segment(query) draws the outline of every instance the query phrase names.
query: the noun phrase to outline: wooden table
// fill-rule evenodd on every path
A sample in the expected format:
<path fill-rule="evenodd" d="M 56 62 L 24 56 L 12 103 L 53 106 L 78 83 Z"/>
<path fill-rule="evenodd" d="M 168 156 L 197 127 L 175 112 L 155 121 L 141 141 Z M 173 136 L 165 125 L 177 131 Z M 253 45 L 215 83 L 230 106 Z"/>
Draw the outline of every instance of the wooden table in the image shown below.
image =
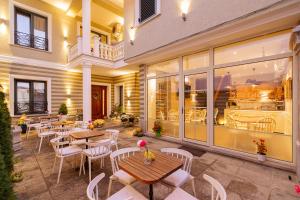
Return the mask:
<path fill-rule="evenodd" d="M 56 122 L 52 122 L 51 125 L 53 126 L 57 126 L 72 125 L 76 123 L 73 121 L 58 121 Z"/>
<path fill-rule="evenodd" d="M 155 160 L 151 164 L 147 165 L 144 164 L 144 157 L 142 151 L 119 161 L 119 167 L 126 172 L 137 179 L 149 185 L 149 200 L 153 200 L 153 184 L 163 179 L 182 167 L 183 163 L 181 159 L 156 151 L 154 152 Z"/>
<path fill-rule="evenodd" d="M 77 133 L 77 131 L 70 134 L 70 137 L 74 138 L 75 140 L 86 139 L 86 142 L 88 142 L 88 139 L 91 138 L 105 135 L 105 131 L 89 130 L 86 130 L 82 131 L 78 131 Z"/>

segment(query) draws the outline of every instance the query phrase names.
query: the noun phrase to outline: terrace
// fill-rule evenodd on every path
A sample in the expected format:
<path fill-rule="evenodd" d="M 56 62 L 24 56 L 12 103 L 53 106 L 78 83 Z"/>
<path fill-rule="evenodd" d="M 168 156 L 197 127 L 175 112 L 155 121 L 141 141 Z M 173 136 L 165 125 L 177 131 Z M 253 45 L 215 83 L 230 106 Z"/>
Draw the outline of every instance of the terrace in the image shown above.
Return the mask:
<path fill-rule="evenodd" d="M 263 166 L 250 162 L 203 151 L 198 149 L 197 151 L 185 147 L 185 149 L 190 150 L 195 153 L 193 161 L 191 173 L 195 178 L 197 198 L 202 199 L 210 199 L 210 185 L 202 178 L 203 174 L 207 174 L 217 179 L 224 187 L 227 193 L 227 199 L 232 199 L 236 200 L 241 199 L 262 199 L 277 200 L 281 199 L 290 200 L 295 200 L 299 198 L 294 191 L 294 186 L 296 182 L 296 175 L 293 173 L 269 167 Z M 19 161 L 15 166 L 16 170 L 23 171 L 24 180 L 14 186 L 18 199 L 87 199 L 86 195 L 86 191 L 89 181 L 88 174 L 84 175 L 78 176 L 78 170 L 73 168 L 69 159 L 64 163 L 60 183 L 56 184 L 58 166 L 52 174 L 52 167 L 55 155 L 51 145 L 44 144 L 39 155 L 36 146 L 38 139 L 36 134 L 31 134 L 28 140 L 23 139 L 23 148 L 17 155 Z M 100 185 L 100 196 L 102 200 L 106 198 L 109 177 L 112 173 L 110 160 L 107 158 L 105 161 L 104 169 L 100 169 L 97 161 L 93 166 L 92 173 L 92 178 L 103 172 L 107 175 Z M 119 141 L 119 148 L 130 147 L 134 147 L 139 138 L 132 136 L 132 132 L 133 128 L 119 128 L 120 132 Z M 150 137 L 142 137 L 149 142 L 150 150 L 159 150 L 166 147 L 182 148 L 182 145 L 164 141 Z M 170 193 L 170 189 L 160 183 L 154 185 L 154 193 L 155 199 L 163 199 Z M 132 185 L 136 190 L 140 192 L 146 197 L 148 197 L 148 186 L 141 182 L 137 182 Z M 114 183 L 112 189 L 112 194 L 118 191 L 123 187 L 122 184 Z M 189 193 L 193 194 L 189 183 L 181 187 Z"/>

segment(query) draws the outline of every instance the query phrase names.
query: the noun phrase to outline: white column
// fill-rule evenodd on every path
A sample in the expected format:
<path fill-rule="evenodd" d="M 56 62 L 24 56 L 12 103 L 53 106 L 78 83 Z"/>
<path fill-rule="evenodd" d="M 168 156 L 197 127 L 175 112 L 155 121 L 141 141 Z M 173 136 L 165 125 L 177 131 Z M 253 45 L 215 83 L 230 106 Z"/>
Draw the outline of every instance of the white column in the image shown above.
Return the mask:
<path fill-rule="evenodd" d="M 84 65 L 82 66 L 83 84 L 83 121 L 87 121 L 91 120 L 91 83 L 91 65 Z"/>
<path fill-rule="evenodd" d="M 82 0 L 82 36 L 83 36 L 82 40 L 83 53 L 86 54 L 90 55 L 91 54 L 90 39 L 90 34 L 91 26 L 90 28 L 91 20 L 91 0 Z"/>

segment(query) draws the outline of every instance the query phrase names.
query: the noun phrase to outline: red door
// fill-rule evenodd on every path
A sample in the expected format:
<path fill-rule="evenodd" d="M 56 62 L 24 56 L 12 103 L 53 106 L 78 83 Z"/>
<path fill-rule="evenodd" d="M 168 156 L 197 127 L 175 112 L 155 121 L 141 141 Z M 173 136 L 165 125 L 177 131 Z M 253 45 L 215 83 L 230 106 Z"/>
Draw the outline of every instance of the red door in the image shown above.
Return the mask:
<path fill-rule="evenodd" d="M 106 115 L 107 117 L 107 86 L 92 85 L 92 120 L 101 119 L 103 119 Z"/>

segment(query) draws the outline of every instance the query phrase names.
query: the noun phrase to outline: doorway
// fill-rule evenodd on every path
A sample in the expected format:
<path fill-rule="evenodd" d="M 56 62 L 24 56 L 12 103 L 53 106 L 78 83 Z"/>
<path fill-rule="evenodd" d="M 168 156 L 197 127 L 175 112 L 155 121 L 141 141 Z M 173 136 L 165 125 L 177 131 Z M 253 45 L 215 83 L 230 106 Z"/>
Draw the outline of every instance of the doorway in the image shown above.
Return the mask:
<path fill-rule="evenodd" d="M 105 119 L 103 118 L 107 116 L 107 86 L 96 85 L 92 85 L 92 120 L 101 119 Z"/>

